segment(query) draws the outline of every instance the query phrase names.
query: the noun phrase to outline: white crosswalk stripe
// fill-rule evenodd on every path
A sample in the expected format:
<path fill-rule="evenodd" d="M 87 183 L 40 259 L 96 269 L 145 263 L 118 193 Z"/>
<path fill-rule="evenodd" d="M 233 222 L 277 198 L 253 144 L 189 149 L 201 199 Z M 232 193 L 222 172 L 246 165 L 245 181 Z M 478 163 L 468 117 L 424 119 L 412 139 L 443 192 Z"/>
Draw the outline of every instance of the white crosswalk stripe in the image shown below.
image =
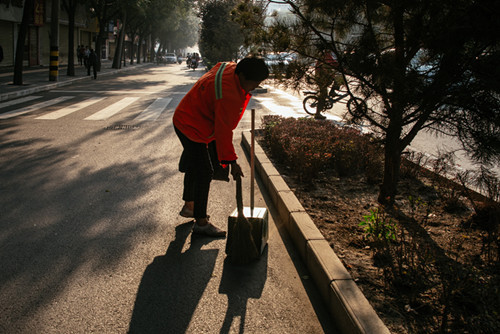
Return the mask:
<path fill-rule="evenodd" d="M 130 95 L 132 94 L 137 95 L 149 95 L 159 93 L 163 88 L 159 89 L 146 91 L 144 90 L 107 90 L 104 92 L 108 95 L 125 95 L 123 94 Z M 71 93 L 69 94 L 86 93 L 92 92 L 95 93 L 99 93 L 99 91 L 98 91 L 90 89 L 88 90 L 54 90 L 51 92 L 60 93 Z"/>
<path fill-rule="evenodd" d="M 37 119 L 54 120 L 70 114 L 77 111 L 89 106 L 100 101 L 106 99 L 103 97 L 94 97 L 87 99 L 78 103 L 73 104 L 69 106 L 50 113 L 44 115 L 36 118 Z"/>
<path fill-rule="evenodd" d="M 154 121 L 158 119 L 158 118 L 164 110 L 172 100 L 172 98 L 157 98 L 148 108 L 138 115 L 135 119 L 137 121 Z"/>
<path fill-rule="evenodd" d="M 74 98 L 74 96 L 62 96 L 64 97 L 60 97 L 46 101 L 35 104 L 27 107 L 21 108 L 4 113 L 0 114 L 0 119 L 6 119 L 18 116 L 46 107 L 65 101 Z"/>
<path fill-rule="evenodd" d="M 13 110 L 2 113 L 1 109 L 18 104 L 24 103 L 43 97 L 41 96 L 27 96 L 27 97 L 2 103 L 0 103 L 0 119 L 7 119 L 22 115 L 31 112 L 38 111 L 39 115 L 33 119 L 40 120 L 56 120 L 91 106 L 96 112 L 83 119 L 89 121 L 99 121 L 108 119 L 116 114 L 125 110 L 135 102 L 143 98 L 140 96 L 135 96 L 123 97 L 116 101 L 112 98 L 113 103 L 106 105 L 105 101 L 111 98 L 108 96 L 84 98 L 84 99 L 64 104 L 58 109 L 52 108 L 53 110 L 43 113 L 43 108 L 51 106 L 74 98 L 76 96 L 63 96 Z M 153 122 L 157 120 L 168 107 L 171 103 L 174 97 L 158 97 L 151 102 L 147 108 L 134 117 L 134 122 Z M 172 92 L 176 95 L 181 94 L 181 92 Z M 102 102 L 99 106 L 95 106 L 98 102 Z"/>
<path fill-rule="evenodd" d="M 104 120 L 109 118 L 122 110 L 139 99 L 139 97 L 126 97 L 114 103 L 94 114 L 84 119 L 87 120 Z"/>
<path fill-rule="evenodd" d="M 42 98 L 42 96 L 28 96 L 6 102 L 0 103 L 0 109 L 17 104 L 32 101 L 32 100 Z"/>

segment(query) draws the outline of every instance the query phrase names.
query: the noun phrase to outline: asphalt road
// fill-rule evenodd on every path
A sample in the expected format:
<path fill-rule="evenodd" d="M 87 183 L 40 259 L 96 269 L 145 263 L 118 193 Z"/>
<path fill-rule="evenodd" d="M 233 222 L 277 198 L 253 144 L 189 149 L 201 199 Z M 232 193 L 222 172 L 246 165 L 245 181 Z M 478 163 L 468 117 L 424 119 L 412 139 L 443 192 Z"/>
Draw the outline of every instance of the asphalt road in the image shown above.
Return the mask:
<path fill-rule="evenodd" d="M 148 66 L 116 76 L 104 77 L 29 96 L 24 102 L 2 106 L 0 112 L 0 269 L 0 333 L 335 333 L 328 312 L 286 234 L 272 217 L 278 217 L 270 206 L 270 244 L 260 261 L 247 267 L 233 267 L 224 262 L 225 240 L 197 237 L 190 234 L 191 222 L 177 215 L 181 207 L 182 175 L 177 170 L 181 146 L 173 130 L 171 118 L 176 105 L 203 71 L 188 71 L 184 65 Z M 228 217 L 236 206 L 234 194 L 235 183 L 213 182 L 208 211 L 216 224 L 225 228 Z M 250 113 L 246 113 L 233 139 L 245 173 L 249 176 L 249 165 L 240 146 L 240 130 L 248 129 Z M 257 189 L 255 205 L 266 207 L 266 198 Z M 248 177 L 244 182 L 244 194 L 249 194 Z M 248 107 L 262 108 L 255 99 Z"/>

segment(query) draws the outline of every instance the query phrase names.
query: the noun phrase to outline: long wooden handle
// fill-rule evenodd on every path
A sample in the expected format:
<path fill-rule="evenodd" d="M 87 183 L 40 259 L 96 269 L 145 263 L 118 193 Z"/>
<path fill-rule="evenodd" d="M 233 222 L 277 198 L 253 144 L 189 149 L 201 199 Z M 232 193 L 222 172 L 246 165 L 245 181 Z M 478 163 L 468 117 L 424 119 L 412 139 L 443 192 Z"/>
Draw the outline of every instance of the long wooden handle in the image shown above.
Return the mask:
<path fill-rule="evenodd" d="M 251 184 L 250 205 L 250 214 L 253 218 L 254 202 L 254 180 L 255 176 L 254 171 L 255 157 L 254 159 L 255 153 L 255 109 L 251 109 L 251 150 L 250 154 L 251 162 L 251 176 L 250 180 Z"/>
<path fill-rule="evenodd" d="M 238 216 L 244 216 L 243 209 L 242 190 L 242 183 L 241 176 L 237 176 L 239 177 L 236 177 L 236 196 L 237 204 Z"/>

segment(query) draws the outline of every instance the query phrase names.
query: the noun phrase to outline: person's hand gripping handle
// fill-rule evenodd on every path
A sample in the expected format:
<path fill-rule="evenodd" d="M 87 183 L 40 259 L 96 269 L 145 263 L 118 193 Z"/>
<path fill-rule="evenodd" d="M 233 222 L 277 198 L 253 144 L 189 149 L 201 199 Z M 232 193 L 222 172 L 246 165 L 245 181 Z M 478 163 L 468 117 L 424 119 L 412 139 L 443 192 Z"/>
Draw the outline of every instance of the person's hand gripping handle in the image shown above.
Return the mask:
<path fill-rule="evenodd" d="M 231 175 L 232 175 L 234 180 L 238 180 L 236 179 L 238 178 L 244 177 L 244 175 L 240 166 L 240 165 L 235 162 L 234 162 L 230 164 L 231 168 Z"/>

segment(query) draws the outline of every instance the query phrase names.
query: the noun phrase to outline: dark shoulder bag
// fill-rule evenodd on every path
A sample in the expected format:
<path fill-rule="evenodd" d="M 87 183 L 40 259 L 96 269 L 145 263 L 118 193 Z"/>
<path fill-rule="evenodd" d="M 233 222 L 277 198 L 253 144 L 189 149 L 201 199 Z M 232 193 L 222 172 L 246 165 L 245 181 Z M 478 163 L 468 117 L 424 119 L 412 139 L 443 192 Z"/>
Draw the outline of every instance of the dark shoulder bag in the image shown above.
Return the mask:
<path fill-rule="evenodd" d="M 213 141 L 208 144 L 208 149 L 213 170 L 213 180 L 219 180 L 228 182 L 230 181 L 229 176 L 229 165 L 226 165 L 226 167 L 223 167 L 220 163 L 219 159 L 218 158 L 216 147 L 216 143 L 217 142 Z"/>

